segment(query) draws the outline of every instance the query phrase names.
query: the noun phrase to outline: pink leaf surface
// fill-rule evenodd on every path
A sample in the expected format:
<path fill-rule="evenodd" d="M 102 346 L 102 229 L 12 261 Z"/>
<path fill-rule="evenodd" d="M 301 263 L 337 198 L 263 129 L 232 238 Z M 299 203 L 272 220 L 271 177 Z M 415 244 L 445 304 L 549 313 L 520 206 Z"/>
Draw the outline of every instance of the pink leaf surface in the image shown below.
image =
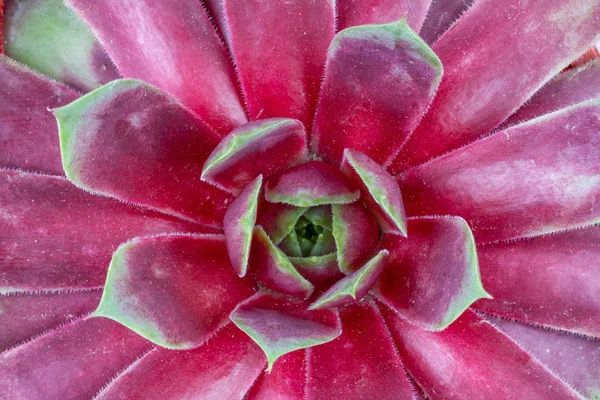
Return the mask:
<path fill-rule="evenodd" d="M 150 353 L 129 368 L 97 396 L 98 400 L 144 399 L 151 400 L 178 399 L 182 398 L 209 400 L 241 399 L 265 366 L 265 358 L 259 348 L 242 332 L 230 323 L 199 348 L 187 351 L 173 351 L 165 349 L 159 349 Z"/>
<path fill-rule="evenodd" d="M 506 243 L 502 242 L 478 247 L 483 284 L 495 299 L 482 301 L 474 305 L 477 309 L 526 322 L 549 326 L 600 338 L 600 247 L 600 227 L 596 226 L 584 229 Z"/>
<path fill-rule="evenodd" d="M 303 277 L 294 267 L 289 259 L 269 238 L 261 226 L 257 226 L 254 230 L 249 262 L 248 266 L 251 274 L 261 284 L 267 288 L 290 296 L 305 300 L 311 295 L 314 289 L 312 284 Z"/>
<path fill-rule="evenodd" d="M 360 197 L 360 191 L 356 190 L 349 179 L 335 167 L 320 161 L 312 161 L 307 163 L 299 165 L 273 177 L 267 181 L 265 189 L 265 197 L 269 202 L 289 204 L 300 207 L 307 207 L 333 203 L 342 204 L 354 202 Z"/>
<path fill-rule="evenodd" d="M 307 209 L 304 207 L 297 207 L 282 203 L 272 203 L 264 201 L 259 204 L 257 221 L 257 225 L 261 225 L 274 244 L 279 244 L 293 229 L 298 220 Z"/>
<path fill-rule="evenodd" d="M 483 287 L 481 282 L 475 245 L 471 231 L 463 219 L 455 217 L 433 218 L 425 218 L 409 219 L 408 228 L 410 233 L 407 239 L 390 233 L 383 236 L 380 247 L 389 250 L 390 254 L 386 261 L 386 265 L 374 290 L 377 296 L 386 304 L 405 318 L 429 330 L 440 330 L 445 328 L 460 316 L 472 303 L 481 298 L 489 297 Z"/>
<path fill-rule="evenodd" d="M 199 346 L 217 330 L 226 324 L 228 315 L 237 303 L 251 295 L 255 291 L 250 283 L 237 277 L 229 264 L 224 238 L 219 235 L 172 235 L 149 238 L 136 239 L 120 246 L 113 256 L 101 302 L 93 316 L 113 319 L 160 346 L 172 349 L 187 349 Z"/>
<path fill-rule="evenodd" d="M 237 0 L 223 0 L 228 30 L 228 38 L 251 119 L 278 117 L 286 117 L 300 120 L 307 127 L 311 125 L 317 100 L 328 47 L 335 34 L 335 0 L 306 1 Z"/>
<path fill-rule="evenodd" d="M 347 400 L 372 399 L 385 400 L 390 399 L 413 399 L 413 392 L 408 382 L 399 357 L 395 349 L 390 336 L 379 314 L 372 304 L 363 303 L 346 307 L 340 312 L 343 328 L 343 334 L 333 341 L 308 350 L 307 383 L 306 400 L 316 400 L 343 399 Z"/>
<path fill-rule="evenodd" d="M 242 278 L 246 275 L 253 233 L 254 227 L 256 222 L 258 203 L 262 185 L 262 175 L 259 175 L 254 181 L 250 182 L 235 200 L 231 204 L 225 213 L 224 222 L 224 232 L 228 255 L 235 272 Z"/>
<path fill-rule="evenodd" d="M 419 33 L 420 35 L 427 43 L 432 44 L 436 42 L 438 38 L 450 28 L 468 8 L 475 0 L 432 0 L 427 16 Z"/>
<path fill-rule="evenodd" d="M 230 318 L 236 326 L 248 334 L 265 352 L 268 362 L 268 370 L 271 370 L 276 360 L 286 354 L 301 349 L 319 345 L 333 340 L 341 334 L 341 325 L 338 313 L 329 309 L 325 310 L 307 311 L 305 303 L 292 300 L 282 296 L 259 292 L 254 296 L 239 304 L 231 314 Z"/>
<path fill-rule="evenodd" d="M 369 25 L 349 28 L 337 34 L 329 49 L 325 75 L 311 139 L 311 149 L 326 160 L 337 165 L 341 162 L 344 150 L 348 148 L 360 151 L 378 163 L 384 163 L 392 158 L 418 122 L 430 102 L 441 79 L 442 67 L 437 57 L 403 19 L 399 22 L 383 25 Z"/>
<path fill-rule="evenodd" d="M 514 342 L 469 310 L 442 332 L 428 332 L 410 324 L 383 306 L 382 312 L 394 339 L 406 369 L 430 398 L 437 398 L 461 400 L 467 398 L 483 398 L 487 400 L 513 400 L 580 399 L 582 398 Z"/>
<path fill-rule="evenodd" d="M 322 256 L 298 257 L 289 257 L 296 270 L 317 287 L 324 286 L 326 288 L 345 276 L 338 267 L 336 252 Z"/>
<path fill-rule="evenodd" d="M 265 371 L 258 379 L 247 394 L 245 400 L 306 400 L 304 395 L 306 375 L 305 354 L 304 350 L 289 353 L 281 357 L 270 372 Z"/>
<path fill-rule="evenodd" d="M 406 236 L 407 232 L 406 224 L 407 224 L 405 211 L 401 192 L 398 184 L 391 175 L 389 175 L 385 169 L 363 154 L 352 150 L 345 150 L 342 165 L 342 171 L 352 179 L 356 186 L 360 187 L 363 201 L 368 205 L 368 210 L 375 216 L 384 232 L 396 232 Z"/>
<path fill-rule="evenodd" d="M 235 194 L 239 193 L 246 184 L 261 174 L 266 178 L 303 162 L 307 161 L 308 154 L 306 132 L 299 121 L 282 118 L 273 118 L 250 122 L 236 129 L 223 139 L 207 159 L 202 172 L 202 179 Z"/>
<path fill-rule="evenodd" d="M 92 2 L 85 0 L 68 0 L 66 1 L 94 32 L 124 77 L 140 79 L 163 89 L 176 97 L 223 136 L 246 121 L 244 110 L 238 98 L 234 71 L 226 52 L 200 2 L 193 0 L 111 0 L 99 2 Z"/>
<path fill-rule="evenodd" d="M 31 71 L 5 56 L 0 56 L 0 111 L 0 129 L 2 133 L 0 140 L 0 162 L 2 167 L 18 168 L 58 175 L 64 174 L 61 162 L 58 132 L 54 119 L 47 109 L 51 107 L 59 107 L 76 99 L 79 95 L 69 88 Z"/>
<path fill-rule="evenodd" d="M 596 399 L 600 394 L 600 341 L 587 339 L 572 334 L 523 324 L 508 320 L 488 317 L 489 321 L 514 340 L 547 367 L 557 374 L 581 393 L 591 399 Z"/>
<path fill-rule="evenodd" d="M 0 352 L 27 340 L 45 331 L 55 328 L 68 321 L 91 313 L 97 307 L 102 292 L 98 289 L 73 292 L 24 292 L 7 295 L 0 295 L 0 307 L 2 319 L 0 326 Z"/>
<path fill-rule="evenodd" d="M 574 69 L 565 71 L 557 75 L 537 92 L 520 108 L 501 125 L 501 129 L 504 129 L 510 125 L 529 120 L 540 116 L 580 102 L 600 96 L 600 60 L 595 60 Z"/>
<path fill-rule="evenodd" d="M 600 17 L 600 0 L 539 0 L 533 1 L 505 0 L 500 8 L 496 0 L 481 0 L 475 2 L 453 27 L 436 42 L 433 48 L 444 66 L 444 78 L 429 111 L 391 166 L 392 172 L 399 172 L 467 143 L 489 132 L 509 116 L 539 89 L 544 84 L 600 39 L 597 22 Z"/>
<path fill-rule="evenodd" d="M 68 178 L 78 186 L 97 193 L 144 205 L 189 220 L 215 226 L 221 226 L 229 195 L 209 184 L 199 180 L 204 162 L 220 140 L 215 133 L 172 97 L 145 83 L 131 80 L 119 80 L 112 82 L 66 106 L 53 110 L 58 122 L 63 165 Z"/>
<path fill-rule="evenodd" d="M 341 30 L 354 26 L 369 24 L 379 24 L 395 22 L 406 16 L 407 22 L 412 29 L 418 33 L 425 19 L 432 0 L 345 0 L 338 2 L 337 9 L 338 21 L 338 29 Z"/>
<path fill-rule="evenodd" d="M 335 205 L 332 207 L 333 213 L 333 234 L 337 247 L 338 261 L 340 270 L 346 274 L 353 272 L 360 268 L 363 264 L 373 256 L 379 239 L 379 233 L 377 225 L 375 221 L 367 212 L 361 204 L 356 203 L 345 205 Z"/>
<path fill-rule="evenodd" d="M 126 368 L 153 347 L 151 343 L 117 323 L 104 319 L 92 319 L 75 321 L 43 335 L 34 340 L 0 354 L 0 392 L 5 400 L 15 400 L 19 399 L 36 400 L 58 399 L 73 400 L 91 398 L 106 384 L 110 381 L 116 372 Z"/>
<path fill-rule="evenodd" d="M 130 206 L 110 199 L 92 195 L 78 189 L 65 179 L 16 171 L 0 171 L 0 270 L 0 293 L 43 290 L 95 288 L 103 285 L 112 254 L 122 242 L 134 237 L 174 232 L 187 232 L 210 233 L 214 230 L 157 213 Z"/>
<path fill-rule="evenodd" d="M 487 242 L 536 235 L 593 224 L 600 221 L 600 208 L 594 206 L 600 199 L 600 100 L 592 100 L 531 121 L 500 132 L 410 170 L 399 178 L 407 214 L 416 215 L 455 214 L 467 220 L 478 242 Z"/>

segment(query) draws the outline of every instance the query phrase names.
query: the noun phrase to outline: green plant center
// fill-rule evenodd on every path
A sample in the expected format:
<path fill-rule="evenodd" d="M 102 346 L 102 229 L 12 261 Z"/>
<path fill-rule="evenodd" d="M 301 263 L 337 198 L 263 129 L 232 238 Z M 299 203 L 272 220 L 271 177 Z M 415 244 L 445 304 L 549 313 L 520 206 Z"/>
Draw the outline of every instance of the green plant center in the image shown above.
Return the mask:
<path fill-rule="evenodd" d="M 323 233 L 324 229 L 322 226 L 315 224 L 306 217 L 302 216 L 297 222 L 295 226 L 295 231 L 303 256 L 308 256 L 311 252 L 318 240 L 319 236 Z"/>

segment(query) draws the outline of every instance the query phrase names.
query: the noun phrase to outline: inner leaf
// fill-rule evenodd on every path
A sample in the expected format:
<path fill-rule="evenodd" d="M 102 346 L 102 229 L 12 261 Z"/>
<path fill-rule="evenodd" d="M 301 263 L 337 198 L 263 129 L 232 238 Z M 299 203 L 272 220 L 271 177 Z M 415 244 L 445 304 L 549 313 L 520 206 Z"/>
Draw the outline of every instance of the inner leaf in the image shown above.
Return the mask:
<path fill-rule="evenodd" d="M 301 216 L 297 222 L 294 229 L 295 235 L 298 241 L 303 256 L 306 257 L 310 255 L 318 241 L 320 237 L 324 232 L 325 228 L 324 227 L 313 222 L 304 216 Z"/>

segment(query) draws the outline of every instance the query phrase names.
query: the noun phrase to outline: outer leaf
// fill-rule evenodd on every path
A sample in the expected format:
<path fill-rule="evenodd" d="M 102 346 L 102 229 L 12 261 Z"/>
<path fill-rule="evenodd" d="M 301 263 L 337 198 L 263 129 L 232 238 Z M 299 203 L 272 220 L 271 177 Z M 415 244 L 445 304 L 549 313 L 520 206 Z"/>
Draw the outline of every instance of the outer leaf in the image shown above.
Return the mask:
<path fill-rule="evenodd" d="M 88 190 L 151 207 L 173 215 L 207 224 L 220 226 L 229 196 L 211 185 L 197 181 L 203 164 L 218 141 L 217 135 L 171 97 L 153 87 L 138 81 L 120 80 L 112 82 L 64 107 L 54 110 L 59 127 L 63 165 L 68 178 L 77 185 Z"/>
<path fill-rule="evenodd" d="M 393 309 L 407 319 L 430 330 L 442 330 L 452 323 L 476 300 L 489 296 L 483 288 L 481 281 L 474 239 L 468 225 L 463 219 L 455 217 L 429 218 L 409 219 L 408 225 L 410 233 L 408 239 L 395 235 L 386 234 L 382 239 L 381 247 L 389 250 L 390 255 L 387 259 L 386 266 L 374 290 L 378 297 Z"/>
<path fill-rule="evenodd" d="M 15 171 L 0 171 L 0 269 L 0 293 L 45 290 L 95 288 L 103 286 L 111 255 L 121 243 L 133 237 L 174 232 L 200 232 L 209 233 L 213 230 L 150 211 L 138 209 L 116 201 L 88 194 L 76 188 L 64 178 L 45 176 Z"/>
<path fill-rule="evenodd" d="M 293 231 L 298 220 L 308 208 L 302 207 L 297 207 L 281 203 L 262 202 L 259 207 L 257 221 L 257 225 L 261 225 L 270 238 L 273 243 L 278 244 Z"/>
<path fill-rule="evenodd" d="M 265 371 L 258 379 L 246 395 L 244 399 L 251 400 L 276 400 L 280 399 L 291 400 L 307 400 L 304 396 L 306 375 L 305 352 L 301 350 L 286 354 L 279 359 L 277 363 L 270 372 Z"/>
<path fill-rule="evenodd" d="M 334 341 L 308 350 L 308 379 L 306 400 L 314 400 L 345 399 L 349 400 L 368 399 L 413 399 L 413 392 L 408 382 L 400 360 L 387 330 L 373 305 L 367 304 L 357 304 L 346 307 L 341 312 L 343 331 L 342 335 Z"/>
<path fill-rule="evenodd" d="M 55 399 L 74 400 L 93 397 L 103 386 L 111 380 L 115 372 L 124 369 L 151 349 L 151 343 L 117 323 L 104 319 L 92 319 L 73 322 L 41 336 L 34 340 L 0 354 L 0 392 L 6 400 L 18 399 L 37 400 Z M 89 372 L 93 366 L 93 373 Z"/>
<path fill-rule="evenodd" d="M 314 128 L 311 138 L 311 149 L 328 161 L 337 164 L 341 162 L 344 149 L 349 148 L 359 151 L 381 164 L 392 158 L 422 116 L 431 100 L 442 76 L 442 67 L 438 58 L 403 19 L 399 22 L 385 25 L 368 25 L 350 28 L 338 33 L 329 50 L 321 96 L 318 104 Z"/>
<path fill-rule="evenodd" d="M 266 184 L 265 196 L 268 201 L 276 203 L 284 203 L 301 207 L 308 207 L 326 204 L 342 204 L 354 202 L 360 195 L 359 191 L 354 189 L 351 183 L 339 170 L 328 164 L 318 161 L 313 161 L 292 168 L 268 180 Z"/>
<path fill-rule="evenodd" d="M 496 0 L 481 0 L 475 2 L 453 27 L 434 44 L 433 50 L 440 58 L 445 70 L 443 81 L 429 111 L 391 167 L 392 172 L 399 172 L 470 142 L 493 129 L 509 116 L 544 84 L 600 39 L 597 22 L 600 17 L 600 0 L 541 0 L 533 1 L 511 0 L 503 1 L 501 7 Z"/>
<path fill-rule="evenodd" d="M 202 180 L 207 181 L 235 194 L 239 193 L 251 180 L 261 174 L 266 178 L 291 167 L 306 161 L 308 155 L 306 133 L 302 124 L 298 121 L 281 118 L 273 118 L 248 123 L 236 129 L 223 139 L 207 159 L 202 172 Z"/>
<path fill-rule="evenodd" d="M 472 228 L 478 243 L 536 235 L 592 224 L 600 221 L 600 208 L 594 206 L 600 199 L 600 149 L 598 145 L 600 126 L 600 100 L 592 100 L 531 121 L 500 132 L 411 170 L 398 179 L 404 194 L 404 202 L 408 215 L 429 215 L 454 213 L 466 219 Z"/>
<path fill-rule="evenodd" d="M 322 256 L 300 257 L 290 257 L 290 260 L 297 270 L 307 279 L 314 284 L 326 286 L 327 284 L 331 284 L 344 277 L 338 266 L 336 252 Z"/>
<path fill-rule="evenodd" d="M 230 45 L 251 119 L 278 117 L 286 117 L 298 119 L 308 126 L 312 123 L 328 47 L 335 34 L 335 0 L 312 1 L 232 0 L 224 0 L 224 4 Z"/>
<path fill-rule="evenodd" d="M 389 175 L 385 169 L 361 153 L 350 150 L 345 150 L 342 165 L 342 170 L 352 179 L 355 184 L 361 188 L 362 198 L 368 204 L 368 208 L 376 217 L 382 230 L 389 232 L 398 232 L 405 236 L 407 235 L 406 223 L 407 223 L 401 191 L 396 181 Z"/>
<path fill-rule="evenodd" d="M 139 79 L 159 87 L 177 97 L 184 104 L 196 113 L 214 129 L 223 135 L 247 121 L 237 94 L 234 72 L 223 46 L 210 21 L 197 0 L 110 0 L 106 1 L 66 0 L 97 36 L 124 77 Z"/>
<path fill-rule="evenodd" d="M 199 348 L 188 351 L 171 351 L 167 349 L 159 349 L 149 354 L 129 368 L 97 396 L 98 400 L 141 398 L 149 400 L 180 399 L 184 398 L 208 400 L 241 399 L 265 366 L 265 361 L 262 352 L 245 334 L 230 324 Z"/>
<path fill-rule="evenodd" d="M 529 239 L 511 243 L 500 243 L 480 246 L 479 251 L 483 283 L 494 299 L 480 302 L 475 307 L 481 310 L 531 323 L 554 327 L 600 338 L 600 248 L 600 226 L 585 229 Z"/>
<path fill-rule="evenodd" d="M 379 233 L 377 225 L 365 210 L 363 206 L 358 204 L 340 205 L 333 205 L 333 234 L 337 248 L 337 256 L 340 270 L 345 274 L 349 274 L 357 270 L 368 260 L 373 256 L 376 247 L 379 240 Z"/>
<path fill-rule="evenodd" d="M 542 363 L 572 385 L 584 395 L 591 399 L 597 399 L 600 395 L 600 340 L 591 340 L 567 333 L 527 325 L 503 319 L 489 318 L 490 322 L 514 340 Z"/>
<path fill-rule="evenodd" d="M 396 22 L 405 16 L 410 27 L 418 33 L 425 19 L 432 0 L 346 0 L 339 2 L 337 12 L 338 18 L 337 23 L 340 30 L 353 26 L 369 24 L 378 24 Z"/>
<path fill-rule="evenodd" d="M 26 1 L 8 1 L 5 10 L 5 22 L 6 54 L 51 77 L 83 91 L 87 91 L 120 77 L 118 72 L 100 44 L 82 21 L 59 0 L 28 0 Z"/>
<path fill-rule="evenodd" d="M 101 303 L 92 316 L 112 318 L 160 346 L 173 349 L 189 349 L 200 345 L 227 321 L 227 315 L 237 303 L 253 293 L 252 285 L 235 275 L 229 265 L 224 237 L 215 235 L 181 236 L 174 235 L 133 240 L 121 246 L 113 255 Z"/>
<path fill-rule="evenodd" d="M 24 292 L 8 295 L 0 295 L 0 314 L 2 318 L 2 324 L 0 324 L 0 352 L 27 340 L 47 330 L 55 328 L 64 323 L 91 313 L 96 307 L 100 299 L 101 290 L 87 290 L 75 292 Z"/>
<path fill-rule="evenodd" d="M 258 203 L 262 185 L 262 175 L 259 175 L 255 180 L 249 183 L 246 187 L 231 204 L 225 213 L 224 222 L 224 232 L 228 255 L 235 272 L 242 278 L 246 275 L 253 233 L 256 222 Z"/>
<path fill-rule="evenodd" d="M 331 231 L 326 229 L 321 233 L 319 234 L 316 242 L 312 248 L 310 252 L 309 256 L 320 256 L 336 252 L 336 245 L 335 240 Z"/>
<path fill-rule="evenodd" d="M 0 140 L 0 163 L 2 167 L 18 168 L 58 175 L 64 175 L 60 159 L 60 149 L 56 124 L 51 114 L 47 111 L 47 107 L 54 107 L 61 106 L 74 100 L 78 97 L 77 93 L 62 85 L 36 74 L 4 56 L 0 56 L 0 111 L 0 129 L 2 133 Z"/>
<path fill-rule="evenodd" d="M 331 310 L 307 311 L 303 303 L 291 301 L 279 296 L 263 293 L 259 293 L 240 304 L 231 314 L 230 318 L 238 327 L 249 335 L 265 352 L 268 362 L 268 370 L 271 370 L 275 361 L 285 354 L 297 350 L 310 347 L 329 342 L 341 334 L 341 325 L 338 314 Z"/>
<path fill-rule="evenodd" d="M 311 310 L 324 308 L 337 307 L 360 300 L 367 294 L 379 276 L 386 264 L 386 259 L 389 254 L 388 250 L 382 250 L 358 270 L 340 280 L 330 288 L 326 292 L 313 302 L 309 308 Z"/>
<path fill-rule="evenodd" d="M 274 245 L 261 227 L 257 226 L 254 230 L 254 234 L 252 240 L 252 247 L 250 255 L 249 266 L 251 272 L 259 283 L 270 289 L 274 290 L 278 292 L 302 299 L 307 299 L 312 293 L 314 288 L 312 284 L 301 276 L 295 269 L 293 265 L 283 251 Z"/>
<path fill-rule="evenodd" d="M 438 1 L 432 1 L 425 20 L 419 34 L 427 43 L 432 44 L 436 42 L 438 38 L 444 34 L 461 16 L 475 0 L 450 0 Z"/>
<path fill-rule="evenodd" d="M 429 397 L 448 399 L 483 398 L 491 400 L 522 399 L 580 399 L 582 398 L 515 343 L 493 327 L 470 311 L 463 314 L 460 319 L 441 332 L 427 332 L 407 322 L 384 307 L 382 311 L 407 370 Z"/>

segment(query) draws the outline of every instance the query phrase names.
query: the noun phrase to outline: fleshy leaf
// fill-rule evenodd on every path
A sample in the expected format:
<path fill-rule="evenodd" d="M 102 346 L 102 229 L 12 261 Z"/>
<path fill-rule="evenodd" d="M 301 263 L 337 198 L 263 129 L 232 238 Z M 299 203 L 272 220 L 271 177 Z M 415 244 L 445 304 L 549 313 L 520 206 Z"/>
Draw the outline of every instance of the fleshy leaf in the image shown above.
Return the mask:
<path fill-rule="evenodd" d="M 538 1 L 506 0 L 502 2 L 500 13 L 498 2 L 491 0 L 475 1 L 467 11 L 433 46 L 433 50 L 439 57 L 444 67 L 444 78 L 428 112 L 390 167 L 390 171 L 395 174 L 466 144 L 488 133 L 508 117 L 542 86 L 600 39 L 597 22 L 600 17 L 600 2 L 585 0 L 554 0 Z"/>
<path fill-rule="evenodd" d="M 2 318 L 2 324 L 0 324 L 0 352 L 27 340 L 46 331 L 57 327 L 74 319 L 80 318 L 92 312 L 97 307 L 102 292 L 98 289 L 91 290 L 52 292 L 22 292 L 6 295 L 0 295 L 0 314 Z"/>
<path fill-rule="evenodd" d="M 284 400 L 307 400 L 304 396 L 306 371 L 305 354 L 305 350 L 300 350 L 281 356 L 270 372 L 265 371 L 259 378 L 243 399 L 247 400 Z"/>
<path fill-rule="evenodd" d="M 215 233 L 215 230 L 147 210 L 143 210 L 111 199 L 91 195 L 77 188 L 64 178 L 14 171 L 0 171 L 0 278 L 0 294 L 36 290 L 75 290 L 101 287 L 104 283 L 111 255 L 121 243 L 133 237 L 175 232 Z"/>
<path fill-rule="evenodd" d="M 336 252 L 321 256 L 299 257 L 289 257 L 296 270 L 302 274 L 307 279 L 314 284 L 325 284 L 334 282 L 344 277 L 338 266 Z"/>
<path fill-rule="evenodd" d="M 59 0 L 30 0 L 26 1 L 8 1 L 4 11 L 5 54 L 50 77 L 83 91 L 87 91 L 120 77 L 113 64 L 93 35 L 79 18 Z"/>
<path fill-rule="evenodd" d="M 327 205 L 322 206 L 311 207 L 302 215 L 313 223 L 313 224 L 321 226 L 329 230 L 332 230 L 332 216 L 331 207 Z"/>
<path fill-rule="evenodd" d="M 282 203 L 275 203 L 265 202 L 260 204 L 257 220 L 257 225 L 261 225 L 274 244 L 278 244 L 293 231 L 298 220 L 308 208 L 302 207 L 297 207 Z"/>
<path fill-rule="evenodd" d="M 298 119 L 308 126 L 312 123 L 328 47 L 335 34 L 335 1 L 331 0 L 309 1 L 235 0 L 223 0 L 227 22 L 229 43 L 251 119 L 278 117 L 286 117 Z"/>
<path fill-rule="evenodd" d="M 341 325 L 338 313 L 331 310 L 325 310 L 307 311 L 304 303 L 290 300 L 283 297 L 264 293 L 257 293 L 256 295 L 239 304 L 231 314 L 230 318 L 238 327 L 249 335 L 265 352 L 268 362 L 268 370 L 272 369 L 274 362 L 280 357 L 293 351 L 329 342 L 341 334 Z"/>
<path fill-rule="evenodd" d="M 204 165 L 202 173 L 202 179 L 235 194 L 239 193 L 252 179 L 261 174 L 266 178 L 291 167 L 306 161 L 308 155 L 306 133 L 303 126 L 299 121 L 282 118 L 272 118 L 248 123 L 236 129 L 226 136 L 213 151 Z"/>
<path fill-rule="evenodd" d="M 335 284 L 316 300 L 311 305 L 308 309 L 312 310 L 325 308 L 338 307 L 352 302 L 361 300 L 369 291 L 379 276 L 386 264 L 386 259 L 389 254 L 388 250 L 381 250 L 379 253 L 359 269 L 353 273 L 343 278 Z"/>
<path fill-rule="evenodd" d="M 600 395 L 600 341 L 592 340 L 568 333 L 523 324 L 509 320 L 487 317 L 491 323 L 520 345 L 548 368 L 553 371 L 589 399 L 597 399 Z"/>
<path fill-rule="evenodd" d="M 112 379 L 116 371 L 121 371 L 152 349 L 152 343 L 113 321 L 105 319 L 80 319 L 48 332 L 30 341 L 0 354 L 0 393 L 7 399 L 43 400 L 48 399 L 74 400 L 91 399 L 108 382 Z"/>
<path fill-rule="evenodd" d="M 379 24 L 395 22 L 406 16 L 408 25 L 418 33 L 426 17 L 432 0 L 380 0 L 376 1 L 370 0 L 345 0 L 338 3 L 337 8 L 337 12 L 338 18 L 337 23 L 340 31 L 349 27 L 370 24 Z"/>
<path fill-rule="evenodd" d="M 360 192 L 354 188 L 348 178 L 333 166 L 319 161 L 314 161 L 299 165 L 269 179 L 266 184 L 265 196 L 268 201 L 276 203 L 283 203 L 303 207 L 308 207 L 329 204 L 344 204 L 356 201 L 360 197 Z"/>
<path fill-rule="evenodd" d="M 451 0 L 437 1 L 433 0 L 431 3 L 425 20 L 419 34 L 425 41 L 431 45 L 436 42 L 439 37 L 450 28 L 473 3 L 476 0 Z"/>
<path fill-rule="evenodd" d="M 227 322 L 227 315 L 237 304 L 255 291 L 247 281 L 238 278 L 230 267 L 224 238 L 217 235 L 171 235 L 151 238 L 135 239 L 119 247 L 112 258 L 101 303 L 92 316 L 112 318 L 160 346 L 172 349 L 187 349 L 199 346 L 217 330 Z"/>
<path fill-rule="evenodd" d="M 139 79 L 161 88 L 177 98 L 216 131 L 223 135 L 247 121 L 244 110 L 238 97 L 234 71 L 224 47 L 201 3 L 195 0 L 183 0 L 160 2 L 145 0 L 109 0 L 99 1 L 77 0 L 65 0 L 94 32 L 124 77 Z"/>
<path fill-rule="evenodd" d="M 157 349 L 138 361 L 120 375 L 95 397 L 99 400 L 141 399 L 148 400 L 181 399 L 223 400 L 228 399 L 241 399 L 259 375 L 265 364 L 265 358 L 258 346 L 232 324 L 228 324 L 208 341 L 198 348 L 186 351 L 172 351 L 168 349 Z"/>
<path fill-rule="evenodd" d="M 350 150 L 345 150 L 342 165 L 342 170 L 353 180 L 355 184 L 361 188 L 362 199 L 368 204 L 368 209 L 374 214 L 378 221 L 384 232 L 398 232 L 405 236 L 407 235 L 406 223 L 406 215 L 400 189 L 393 177 L 389 175 L 385 169 L 361 153 Z"/>
<path fill-rule="evenodd" d="M 253 233 L 256 222 L 258 203 L 262 185 L 262 175 L 259 175 L 256 179 L 248 184 L 231 204 L 225 213 L 224 222 L 224 231 L 228 254 L 232 265 L 238 276 L 243 277 L 246 275 Z"/>
<path fill-rule="evenodd" d="M 379 240 L 379 231 L 376 223 L 370 216 L 360 203 L 345 205 L 333 205 L 333 234 L 337 247 L 338 261 L 340 270 L 346 274 L 350 274 L 358 269 L 369 259 L 373 256 L 376 247 Z"/>
<path fill-rule="evenodd" d="M 595 207 L 600 195 L 600 149 L 598 135 L 600 128 L 600 98 L 573 106 L 497 133 L 410 170 L 398 179 L 404 196 L 404 202 L 408 216 L 458 214 L 469 223 L 478 242 L 485 242 L 544 234 L 556 231 L 589 225 L 600 222 L 600 207 Z"/>
<path fill-rule="evenodd" d="M 334 341 L 308 350 L 307 371 L 307 399 L 316 400 L 344 399 L 349 400 L 376 399 L 381 400 L 404 399 L 413 399 L 414 397 L 399 357 L 395 349 L 391 338 L 377 310 L 370 304 L 354 304 L 344 308 L 340 312 L 343 328 L 342 335 Z"/>
<path fill-rule="evenodd" d="M 329 50 L 321 96 L 317 108 L 314 127 L 311 137 L 311 150 L 326 160 L 337 165 L 341 162 L 344 150 L 348 148 L 360 151 L 378 163 L 383 164 L 392 158 L 418 122 L 433 97 L 442 75 L 442 67 L 438 58 L 416 33 L 408 27 L 405 19 L 398 22 L 382 25 L 367 25 L 349 28 L 337 34 Z"/>
<path fill-rule="evenodd" d="M 297 234 L 293 231 L 281 241 L 278 247 L 289 257 L 302 257 L 302 250 L 298 241 Z"/>
<path fill-rule="evenodd" d="M 408 372 L 425 392 L 429 398 L 502 400 L 509 399 L 581 399 L 581 397 L 513 341 L 472 312 L 467 310 L 457 321 L 441 332 L 429 332 L 409 323 L 385 307 L 381 307 L 382 312 L 396 344 L 404 365 Z"/>
<path fill-rule="evenodd" d="M 47 107 L 56 107 L 61 106 L 74 100 L 78 97 L 77 93 L 64 86 L 33 72 L 0 54 L 0 111 L 0 129 L 2 133 L 0 140 L 0 166 L 41 172 L 49 174 L 60 175 L 64 174 L 61 162 L 58 132 L 55 121 L 51 113 L 47 112 Z"/>
<path fill-rule="evenodd" d="M 374 291 L 385 303 L 408 320 L 430 330 L 442 330 L 452 323 L 475 301 L 489 296 L 483 288 L 480 277 L 476 248 L 472 233 L 465 221 L 458 217 L 427 217 L 408 220 L 409 236 L 405 238 L 391 234 L 384 234 L 380 246 L 390 252 L 387 262 Z"/>
<path fill-rule="evenodd" d="M 336 245 L 335 240 L 331 231 L 326 229 L 325 229 L 319 235 L 316 242 L 310 251 L 309 256 L 319 256 L 332 253 L 336 251 Z"/>
<path fill-rule="evenodd" d="M 478 248 L 483 284 L 495 299 L 478 302 L 475 307 L 480 310 L 529 323 L 558 328 L 600 338 L 600 258 L 600 225 L 585 229 L 532 238 L 513 242 L 492 243 Z"/>
<path fill-rule="evenodd" d="M 221 226 L 229 195 L 213 186 L 198 179 L 203 163 L 218 142 L 218 136 L 190 112 L 182 107 L 174 98 L 142 82 L 130 80 L 118 80 L 104 86 L 82 97 L 69 105 L 53 110 L 58 122 L 63 165 L 68 178 L 77 185 L 87 190 L 158 209 L 169 214 L 215 226 Z"/>
<path fill-rule="evenodd" d="M 283 251 L 273 244 L 261 226 L 257 226 L 254 230 L 252 241 L 252 246 L 250 254 L 249 269 L 258 282 L 268 288 L 278 292 L 302 299 L 308 298 L 313 292 L 313 285 L 301 276 L 296 270 L 293 265 Z"/>

